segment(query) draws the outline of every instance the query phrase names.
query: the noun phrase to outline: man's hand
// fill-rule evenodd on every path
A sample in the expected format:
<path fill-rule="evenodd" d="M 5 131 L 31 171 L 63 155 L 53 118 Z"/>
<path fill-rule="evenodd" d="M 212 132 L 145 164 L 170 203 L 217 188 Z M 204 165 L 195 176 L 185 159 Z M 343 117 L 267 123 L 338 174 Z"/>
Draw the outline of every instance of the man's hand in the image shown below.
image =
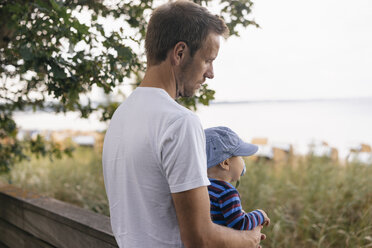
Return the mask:
<path fill-rule="evenodd" d="M 264 218 L 264 222 L 263 225 L 268 226 L 270 224 L 270 220 L 267 215 L 266 212 L 260 209 L 256 209 L 259 211 L 263 214 Z"/>
<path fill-rule="evenodd" d="M 257 248 L 261 248 L 261 245 L 259 244 L 262 240 L 266 239 L 266 235 L 262 233 L 261 232 L 261 231 L 263 227 L 264 226 L 260 225 L 258 226 L 257 226 L 253 229 L 251 231 L 258 244 Z M 252 234 L 252 233 L 250 234 L 251 236 Z"/>

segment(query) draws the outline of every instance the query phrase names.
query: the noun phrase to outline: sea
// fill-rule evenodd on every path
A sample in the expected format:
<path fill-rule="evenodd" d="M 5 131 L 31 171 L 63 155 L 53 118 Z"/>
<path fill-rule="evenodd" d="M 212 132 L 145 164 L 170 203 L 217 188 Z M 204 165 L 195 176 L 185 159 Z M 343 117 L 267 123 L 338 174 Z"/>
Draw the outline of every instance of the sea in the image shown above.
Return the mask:
<path fill-rule="evenodd" d="M 311 145 L 316 145 L 325 142 L 330 146 L 338 149 L 340 158 L 346 157 L 351 148 L 355 148 L 361 144 L 367 144 L 372 145 L 372 97 L 370 98 L 336 99 L 294 100 L 260 101 L 218 102 L 212 102 L 209 106 L 199 105 L 196 113 L 199 117 L 204 128 L 216 126 L 226 126 L 232 129 L 244 140 L 249 142 L 254 138 L 266 138 L 269 144 L 292 145 L 296 153 L 305 154 L 309 151 Z M 14 115 L 17 124 L 21 129 L 30 130 L 61 130 L 65 129 L 90 131 L 94 130 L 102 131 L 107 128 L 109 122 L 100 122 L 97 115 L 93 115 L 88 119 L 80 119 L 77 113 L 58 114 L 36 111 L 38 112 L 19 112 Z"/>

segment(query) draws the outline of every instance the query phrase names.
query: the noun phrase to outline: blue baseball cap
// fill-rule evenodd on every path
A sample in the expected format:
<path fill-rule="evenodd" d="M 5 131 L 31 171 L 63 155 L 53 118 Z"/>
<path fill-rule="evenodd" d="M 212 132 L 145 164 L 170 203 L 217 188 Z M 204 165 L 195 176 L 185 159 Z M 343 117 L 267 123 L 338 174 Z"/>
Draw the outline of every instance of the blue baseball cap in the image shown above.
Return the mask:
<path fill-rule="evenodd" d="M 209 168 L 214 166 L 233 156 L 250 156 L 256 153 L 258 149 L 258 146 L 248 143 L 244 142 L 236 133 L 227 127 L 219 126 L 205 129 L 206 143 L 207 163 L 207 167 Z"/>

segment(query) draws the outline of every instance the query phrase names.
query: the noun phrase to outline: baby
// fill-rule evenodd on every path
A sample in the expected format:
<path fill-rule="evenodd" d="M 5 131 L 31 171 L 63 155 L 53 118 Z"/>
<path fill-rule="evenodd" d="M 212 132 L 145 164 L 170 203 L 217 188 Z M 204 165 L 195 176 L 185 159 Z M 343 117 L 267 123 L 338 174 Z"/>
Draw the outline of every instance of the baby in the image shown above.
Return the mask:
<path fill-rule="evenodd" d="M 239 180 L 246 170 L 244 161 L 241 156 L 250 156 L 257 152 L 258 146 L 243 142 L 236 133 L 226 127 L 213 127 L 205 130 L 208 174 L 209 179 L 211 184 L 208 188 L 211 206 L 211 216 L 214 223 L 240 230 L 251 230 L 259 225 L 268 225 L 270 220 L 265 212 L 259 209 L 248 213 L 245 213 L 241 206 L 240 196 L 237 190 L 231 183 Z"/>

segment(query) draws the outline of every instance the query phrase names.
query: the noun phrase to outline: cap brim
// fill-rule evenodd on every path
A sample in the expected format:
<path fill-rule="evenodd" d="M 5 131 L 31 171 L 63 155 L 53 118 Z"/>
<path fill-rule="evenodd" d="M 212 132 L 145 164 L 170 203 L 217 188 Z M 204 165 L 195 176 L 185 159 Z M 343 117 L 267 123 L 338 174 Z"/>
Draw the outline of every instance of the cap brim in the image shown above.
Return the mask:
<path fill-rule="evenodd" d="M 236 156 L 250 156 L 254 154 L 258 151 L 258 146 L 249 143 L 245 143 L 245 142 L 240 144 L 237 150 L 235 150 L 233 155 Z"/>

